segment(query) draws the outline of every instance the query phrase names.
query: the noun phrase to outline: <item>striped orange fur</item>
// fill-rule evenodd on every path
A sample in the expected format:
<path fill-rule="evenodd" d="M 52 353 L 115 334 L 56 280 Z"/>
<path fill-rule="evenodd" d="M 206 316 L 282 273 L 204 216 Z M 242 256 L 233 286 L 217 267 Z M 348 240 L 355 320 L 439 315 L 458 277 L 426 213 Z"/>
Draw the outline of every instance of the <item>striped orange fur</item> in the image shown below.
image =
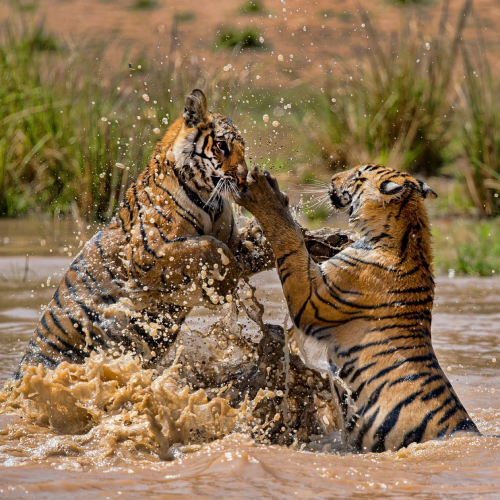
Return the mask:
<path fill-rule="evenodd" d="M 130 187 L 114 219 L 88 242 L 72 263 L 43 314 L 15 376 L 20 377 L 23 365 L 41 363 L 52 368 L 62 361 L 80 363 L 95 349 L 135 352 L 145 363 L 156 363 L 176 337 L 179 328 L 193 306 L 221 304 L 227 301 L 241 274 L 255 272 L 266 266 L 259 253 L 242 244 L 251 234 L 240 234 L 233 218 L 229 197 L 246 176 L 245 143 L 234 123 L 222 115 L 208 111 L 206 99 L 202 91 L 196 89 L 187 97 L 184 115 L 172 124 L 157 145 L 146 168 Z"/>
<path fill-rule="evenodd" d="M 300 351 L 307 365 L 330 376 L 346 441 L 353 450 L 379 452 L 398 449 L 411 443 L 450 436 L 460 431 L 478 432 L 439 364 L 431 342 L 431 324 L 434 295 L 431 238 L 424 200 L 437 195 L 425 184 L 406 174 L 378 165 L 364 165 L 333 176 L 329 193 L 334 208 L 349 210 L 351 225 L 360 233 L 360 239 L 321 265 L 316 264 L 308 254 L 301 232 L 289 211 L 286 195 L 280 192 L 276 179 L 268 173 L 254 168 L 248 176 L 248 183 L 236 200 L 255 215 L 272 247 L 287 303 L 295 328 Z"/>

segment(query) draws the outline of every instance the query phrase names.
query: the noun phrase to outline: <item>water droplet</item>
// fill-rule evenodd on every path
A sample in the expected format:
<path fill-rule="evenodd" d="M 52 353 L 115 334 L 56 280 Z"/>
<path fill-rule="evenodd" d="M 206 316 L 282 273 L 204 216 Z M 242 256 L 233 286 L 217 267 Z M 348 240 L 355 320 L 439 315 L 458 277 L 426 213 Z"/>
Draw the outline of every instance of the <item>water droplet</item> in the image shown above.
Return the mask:
<path fill-rule="evenodd" d="M 142 97 L 145 102 L 149 102 L 150 99 L 148 94 L 144 93 L 142 96 Z"/>
<path fill-rule="evenodd" d="M 268 114 L 264 114 L 263 116 L 263 120 L 265 123 L 269 122 L 269 116 Z"/>
<path fill-rule="evenodd" d="M 116 164 L 115 162 L 115 167 L 119 168 L 120 169 L 124 169 L 125 167 L 125 165 L 121 163 L 117 162 Z"/>
<path fill-rule="evenodd" d="M 279 126 L 279 122 L 277 121 L 273 121 L 272 124 L 273 127 L 277 127 Z"/>
<path fill-rule="evenodd" d="M 154 133 L 156 134 L 160 134 L 161 130 L 157 127 L 156 126 L 153 130 Z"/>
<path fill-rule="evenodd" d="M 261 44 L 264 43 L 264 39 L 261 35 L 261 37 L 259 37 L 259 41 Z"/>
<path fill-rule="evenodd" d="M 107 121 L 107 117 L 101 117 L 101 121 L 106 122 Z"/>
<path fill-rule="evenodd" d="M 278 59 L 280 62 L 284 60 L 284 58 L 282 54 L 279 54 L 278 57 Z"/>

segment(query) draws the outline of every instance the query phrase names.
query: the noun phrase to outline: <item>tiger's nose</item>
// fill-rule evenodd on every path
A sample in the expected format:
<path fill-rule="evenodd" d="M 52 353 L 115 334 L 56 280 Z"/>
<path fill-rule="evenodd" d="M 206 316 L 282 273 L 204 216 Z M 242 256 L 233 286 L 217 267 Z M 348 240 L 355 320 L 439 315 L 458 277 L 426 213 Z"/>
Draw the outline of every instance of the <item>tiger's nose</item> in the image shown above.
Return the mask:
<path fill-rule="evenodd" d="M 237 167 L 236 172 L 236 176 L 238 181 L 238 185 L 242 185 L 245 183 L 248 171 L 247 166 L 244 164 L 239 163 Z"/>

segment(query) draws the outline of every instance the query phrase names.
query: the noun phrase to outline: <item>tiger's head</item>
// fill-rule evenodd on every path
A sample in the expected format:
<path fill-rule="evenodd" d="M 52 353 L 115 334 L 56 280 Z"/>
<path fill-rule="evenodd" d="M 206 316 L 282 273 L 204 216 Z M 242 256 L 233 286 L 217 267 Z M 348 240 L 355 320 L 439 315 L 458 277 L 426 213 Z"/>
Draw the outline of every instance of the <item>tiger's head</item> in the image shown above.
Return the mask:
<path fill-rule="evenodd" d="M 166 158 L 173 167 L 182 180 L 198 190 L 210 194 L 217 191 L 224 195 L 235 191 L 237 186 L 243 184 L 246 178 L 247 172 L 245 157 L 245 142 L 233 121 L 222 115 L 208 110 L 206 97 L 201 90 L 195 89 L 187 96 L 183 116 L 175 121 L 165 134 L 160 142 L 158 149 L 166 151 Z"/>
<path fill-rule="evenodd" d="M 362 230 L 369 224 L 385 221 L 384 212 L 389 215 L 395 213 L 401 214 L 405 206 L 414 210 L 421 209 L 420 205 L 425 198 L 437 198 L 436 193 L 425 183 L 416 179 L 408 174 L 378 165 L 369 164 L 367 165 L 359 166 L 345 172 L 335 174 L 332 178 L 329 190 L 329 196 L 333 207 L 337 209 L 349 208 L 349 222 Z"/>

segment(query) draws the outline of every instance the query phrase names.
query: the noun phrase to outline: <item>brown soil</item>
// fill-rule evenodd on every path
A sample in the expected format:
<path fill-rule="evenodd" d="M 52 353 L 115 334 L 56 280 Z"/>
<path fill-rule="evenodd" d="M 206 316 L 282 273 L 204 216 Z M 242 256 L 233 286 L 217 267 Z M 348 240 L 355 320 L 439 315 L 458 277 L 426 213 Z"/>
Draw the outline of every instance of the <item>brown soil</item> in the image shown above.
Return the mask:
<path fill-rule="evenodd" d="M 397 5 L 394 0 L 375 0 L 360 2 L 356 0 L 285 0 L 263 0 L 265 12 L 251 15 L 242 15 L 239 10 L 246 0 L 224 0 L 212 1 L 186 0 L 182 3 L 157 0 L 155 8 L 145 9 L 132 8 L 139 0 L 45 0 L 39 3 L 34 14 L 23 14 L 44 19 L 49 29 L 75 47 L 103 43 L 113 49 L 130 50 L 132 54 L 161 54 L 163 58 L 175 48 L 183 55 L 196 55 L 200 61 L 219 64 L 228 62 L 232 57 L 229 51 L 219 51 L 214 48 L 216 32 L 222 27 L 231 27 L 237 30 L 253 26 L 265 40 L 266 49 L 244 51 L 238 62 L 252 63 L 256 74 L 260 74 L 262 86 L 309 82 L 320 86 L 327 67 L 336 61 L 356 60 L 363 48 L 370 47 L 370 42 L 357 10 L 360 4 L 367 9 L 383 40 L 389 40 L 390 33 L 397 29 L 404 11 L 414 10 L 422 17 L 424 32 L 435 33 L 442 8 L 442 1 L 432 0 L 416 7 Z M 497 0 L 474 0 L 475 13 L 482 25 L 482 31 L 493 59 L 497 59 L 500 54 L 500 35 L 494 28 L 500 24 L 500 5 Z M 463 0 L 450 0 L 450 37 L 463 4 Z M 16 3 L 32 5 L 32 0 L 21 0 L 10 4 L 2 3 L 0 7 L 0 21 L 14 14 Z M 478 37 L 472 19 L 467 29 L 465 39 L 474 42 Z M 177 23 L 177 31 L 172 32 L 176 12 L 186 19 Z M 282 53 L 283 61 L 277 59 Z"/>

